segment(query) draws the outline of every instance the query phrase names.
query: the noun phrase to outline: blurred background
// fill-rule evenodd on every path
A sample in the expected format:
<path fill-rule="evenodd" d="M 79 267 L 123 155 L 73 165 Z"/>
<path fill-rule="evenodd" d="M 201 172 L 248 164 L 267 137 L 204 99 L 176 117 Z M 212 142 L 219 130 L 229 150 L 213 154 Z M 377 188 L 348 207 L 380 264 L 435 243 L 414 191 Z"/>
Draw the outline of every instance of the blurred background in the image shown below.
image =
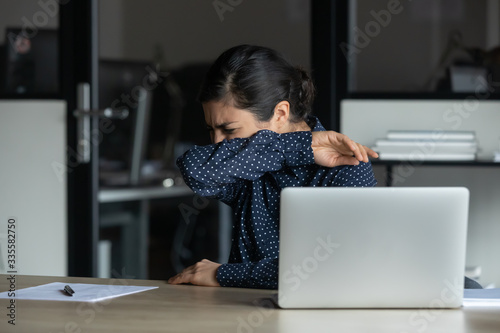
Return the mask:
<path fill-rule="evenodd" d="M 283 53 L 293 63 L 311 71 L 318 91 L 314 111 L 327 128 L 339 130 L 365 145 L 373 146 L 390 131 L 415 130 L 447 130 L 473 132 L 476 148 L 471 159 L 422 161 L 382 160 L 373 163 L 379 186 L 466 186 L 472 191 L 467 256 L 467 274 L 488 286 L 500 285 L 500 269 L 497 264 L 500 253 L 500 211 L 496 204 L 500 198 L 499 164 L 494 162 L 495 151 L 500 150 L 499 114 L 500 60 L 500 0 L 429 0 L 409 1 L 365 0 L 320 1 L 304 0 L 199 0 L 177 1 L 143 0 L 70 1 L 59 6 L 55 1 L 0 1 L 0 150 L 3 162 L 0 166 L 0 186 L 9 199 L 0 204 L 1 216 L 20 216 L 26 224 L 20 236 L 25 274 L 68 275 L 165 279 L 202 258 L 225 262 L 229 253 L 231 212 L 225 205 L 196 197 L 184 186 L 174 160 L 193 144 L 209 144 L 201 106 L 195 98 L 209 65 L 226 49 L 239 44 L 255 44 L 271 47 Z M 38 255 L 58 258 L 49 264 L 30 254 L 44 248 Z M 6 255 L 4 229 L 0 230 L 1 256 Z"/>

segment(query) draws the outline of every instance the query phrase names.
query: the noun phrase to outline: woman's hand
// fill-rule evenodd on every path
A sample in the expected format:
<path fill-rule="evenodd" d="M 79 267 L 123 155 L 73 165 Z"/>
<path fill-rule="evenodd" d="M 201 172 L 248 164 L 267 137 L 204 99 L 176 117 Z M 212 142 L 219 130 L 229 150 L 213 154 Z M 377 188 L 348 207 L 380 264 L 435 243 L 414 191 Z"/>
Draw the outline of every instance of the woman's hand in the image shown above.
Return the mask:
<path fill-rule="evenodd" d="M 327 167 L 333 167 L 343 165 L 358 165 L 359 161 L 368 162 L 368 156 L 378 158 L 378 154 L 369 148 L 353 141 L 345 135 L 332 131 L 318 131 L 316 132 L 312 132 L 312 146 L 315 162 L 316 164 Z"/>
<path fill-rule="evenodd" d="M 220 286 L 216 278 L 217 269 L 221 264 L 210 261 L 204 258 L 203 260 L 193 265 L 186 268 L 180 273 L 172 277 L 168 281 L 168 283 L 173 284 L 191 283 L 191 284 L 203 286 Z"/>

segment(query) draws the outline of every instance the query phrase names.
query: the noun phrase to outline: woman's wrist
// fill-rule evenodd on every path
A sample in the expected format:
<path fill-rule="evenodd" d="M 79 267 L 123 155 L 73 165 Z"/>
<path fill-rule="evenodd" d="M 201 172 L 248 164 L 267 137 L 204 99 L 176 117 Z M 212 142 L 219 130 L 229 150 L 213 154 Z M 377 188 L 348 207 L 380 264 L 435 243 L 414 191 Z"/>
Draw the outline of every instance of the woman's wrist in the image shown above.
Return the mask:
<path fill-rule="evenodd" d="M 328 167 L 334 167 L 342 165 L 357 165 L 361 162 L 368 162 L 370 157 L 378 158 L 378 154 L 369 148 L 353 141 L 345 135 L 332 131 L 322 131 L 318 132 L 312 132 L 312 140 L 311 147 L 313 151 L 315 163 L 321 166 Z"/>

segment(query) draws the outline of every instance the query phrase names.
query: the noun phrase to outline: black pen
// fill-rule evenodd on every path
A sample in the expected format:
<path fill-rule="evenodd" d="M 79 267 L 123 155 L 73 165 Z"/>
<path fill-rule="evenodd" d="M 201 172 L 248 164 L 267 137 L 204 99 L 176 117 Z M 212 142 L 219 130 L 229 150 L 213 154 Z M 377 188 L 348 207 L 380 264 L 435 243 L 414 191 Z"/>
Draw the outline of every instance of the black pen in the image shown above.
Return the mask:
<path fill-rule="evenodd" d="M 64 292 L 70 296 L 73 296 L 74 292 L 75 293 L 73 289 L 68 285 L 67 284 L 64 288 Z"/>

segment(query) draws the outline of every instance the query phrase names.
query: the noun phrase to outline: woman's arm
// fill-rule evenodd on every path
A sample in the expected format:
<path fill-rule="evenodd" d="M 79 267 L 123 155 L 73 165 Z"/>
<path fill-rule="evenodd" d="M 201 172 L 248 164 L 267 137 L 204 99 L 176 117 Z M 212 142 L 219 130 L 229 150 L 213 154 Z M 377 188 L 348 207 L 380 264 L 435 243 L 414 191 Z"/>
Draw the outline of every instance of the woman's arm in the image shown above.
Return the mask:
<path fill-rule="evenodd" d="M 228 202 L 236 193 L 241 180 L 256 180 L 266 173 L 280 170 L 285 166 L 295 166 L 315 163 L 311 146 L 312 138 L 311 132 L 305 131 L 280 134 L 267 130 L 263 130 L 248 138 L 237 138 L 230 140 L 225 140 L 219 143 L 205 146 L 196 146 L 188 151 L 176 161 L 188 186 L 196 193 L 203 196 L 213 196 Z"/>
<path fill-rule="evenodd" d="M 358 165 L 360 161 L 368 162 L 368 156 L 378 157 L 378 155 L 370 149 L 353 141 L 343 134 L 331 131 L 314 132 L 302 131 L 281 134 L 263 129 L 250 138 L 237 138 L 206 146 L 196 146 L 187 152 L 176 161 L 188 186 L 196 193 L 203 196 L 212 196 L 230 203 L 236 194 L 240 180 L 256 180 L 266 173 L 280 170 L 285 166 L 296 166 L 314 164 L 330 167 L 341 165 Z"/>
<path fill-rule="evenodd" d="M 180 273 L 168 280 L 168 283 L 173 284 L 191 283 L 195 285 L 208 286 L 239 287 L 269 289 L 277 289 L 278 283 L 278 258 L 266 258 L 258 262 L 238 263 L 218 264 L 205 259 L 185 269 Z"/>
<path fill-rule="evenodd" d="M 278 289 L 278 280 L 279 262 L 278 258 L 266 258 L 257 262 L 237 263 L 231 263 L 223 264 L 218 268 L 216 278 L 221 287 L 240 287 L 247 288 L 270 289 Z"/>
<path fill-rule="evenodd" d="M 276 289 L 278 284 L 278 258 L 270 257 L 256 262 L 238 263 L 218 264 L 205 259 L 187 268 L 182 272 L 171 278 L 168 282 L 173 284 L 190 283 L 195 285 L 212 286 L 239 287 Z M 335 173 L 336 177 L 331 183 L 331 186 L 350 186 L 371 187 L 376 185 L 376 181 L 373 176 L 373 172 L 369 163 L 361 163 L 356 166 L 348 166 L 341 169 L 339 174 Z"/>

